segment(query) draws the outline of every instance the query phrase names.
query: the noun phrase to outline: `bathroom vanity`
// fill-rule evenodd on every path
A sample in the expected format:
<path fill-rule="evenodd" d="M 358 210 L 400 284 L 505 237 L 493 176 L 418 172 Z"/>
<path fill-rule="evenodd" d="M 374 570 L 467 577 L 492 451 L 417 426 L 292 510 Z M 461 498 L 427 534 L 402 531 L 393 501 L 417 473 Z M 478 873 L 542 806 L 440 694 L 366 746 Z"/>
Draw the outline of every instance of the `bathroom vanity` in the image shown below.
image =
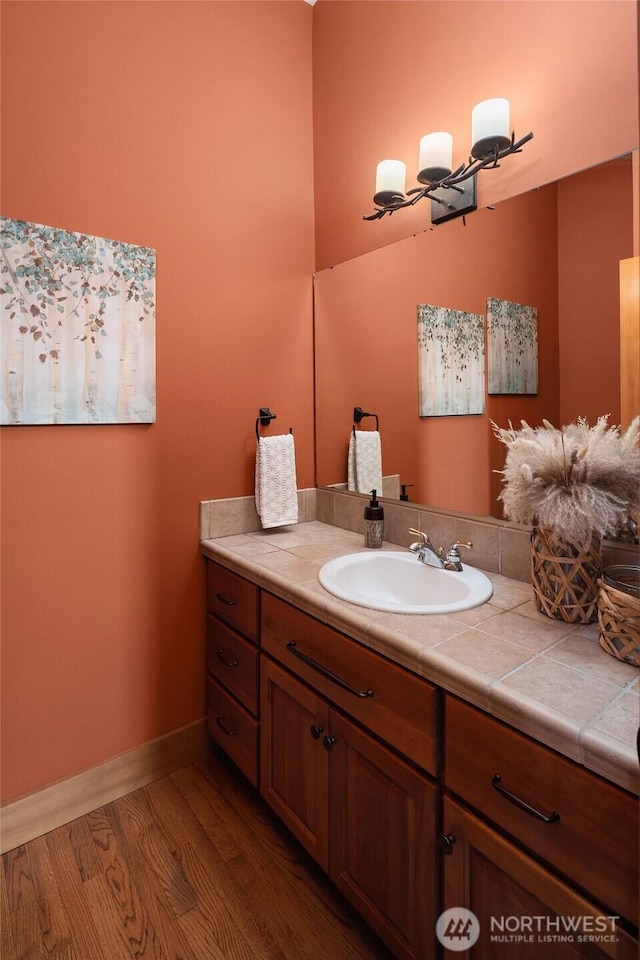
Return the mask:
<path fill-rule="evenodd" d="M 486 659 L 497 656 L 488 622 L 517 626 L 527 602 L 523 586 L 495 578 L 496 594 L 488 606 L 453 617 L 410 617 L 377 613 L 334 599 L 320 587 L 314 574 L 322 559 L 356 548 L 357 537 L 318 523 L 302 525 L 291 534 L 251 535 L 201 541 L 207 569 L 208 643 L 208 716 L 211 735 L 398 959 L 437 957 L 436 920 L 445 908 L 466 907 L 478 917 L 481 933 L 473 957 L 532 957 L 553 942 L 551 957 L 637 957 L 638 869 L 637 767 L 632 743 L 617 743 L 588 725 L 572 723 L 534 697 L 507 686 L 512 669 L 497 683 L 472 664 L 455 661 L 453 642 L 486 644 Z M 550 625 L 526 608 L 531 650 L 521 649 L 523 668 L 562 666 L 547 655 L 576 630 L 571 625 Z M 638 692 L 636 672 L 599 651 L 613 706 Z M 448 929 L 459 945 L 470 930 L 453 926 Z M 557 940 L 575 920 L 570 944 Z M 596 641 L 583 637 L 591 654 Z"/>

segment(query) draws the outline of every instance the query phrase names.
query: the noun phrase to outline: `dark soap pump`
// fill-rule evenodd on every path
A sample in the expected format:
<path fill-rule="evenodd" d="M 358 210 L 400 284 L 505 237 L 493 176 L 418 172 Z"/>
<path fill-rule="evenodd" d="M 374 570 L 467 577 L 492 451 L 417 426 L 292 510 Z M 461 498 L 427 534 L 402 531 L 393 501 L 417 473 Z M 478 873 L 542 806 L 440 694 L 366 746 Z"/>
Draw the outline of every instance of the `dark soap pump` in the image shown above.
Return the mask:
<path fill-rule="evenodd" d="M 372 548 L 382 548 L 384 528 L 384 511 L 377 499 L 377 492 L 375 489 L 371 491 L 371 499 L 369 504 L 365 507 L 364 516 L 364 541 L 365 547 Z"/>
<path fill-rule="evenodd" d="M 401 493 L 399 498 L 401 502 L 402 501 L 409 502 L 409 496 L 407 492 L 408 488 L 413 486 L 413 484 L 401 484 Z"/>

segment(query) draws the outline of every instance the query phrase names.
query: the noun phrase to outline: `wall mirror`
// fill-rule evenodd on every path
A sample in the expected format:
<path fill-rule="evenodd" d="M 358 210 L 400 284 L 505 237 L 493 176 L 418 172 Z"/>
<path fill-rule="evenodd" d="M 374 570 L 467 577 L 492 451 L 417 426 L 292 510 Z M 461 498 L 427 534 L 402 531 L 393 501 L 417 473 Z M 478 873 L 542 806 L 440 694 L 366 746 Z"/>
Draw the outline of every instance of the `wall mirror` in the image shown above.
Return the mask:
<path fill-rule="evenodd" d="M 630 154 L 511 199 L 491 209 L 480 209 L 465 219 L 452 221 L 317 273 L 314 279 L 316 382 L 316 465 L 318 486 L 346 485 L 348 444 L 355 406 L 379 415 L 384 475 L 398 478 L 414 503 L 476 515 L 502 517 L 502 505 L 497 500 L 504 449 L 493 436 L 490 419 L 504 426 L 525 419 L 534 426 L 544 417 L 558 425 L 584 415 L 590 422 L 607 412 L 611 423 L 620 423 L 619 261 L 633 256 L 632 195 L 634 187 Z M 538 387 L 536 395 L 485 395 L 484 414 L 420 418 L 418 410 L 417 306 L 422 303 L 484 315 L 489 296 L 536 307 L 538 315 Z"/>

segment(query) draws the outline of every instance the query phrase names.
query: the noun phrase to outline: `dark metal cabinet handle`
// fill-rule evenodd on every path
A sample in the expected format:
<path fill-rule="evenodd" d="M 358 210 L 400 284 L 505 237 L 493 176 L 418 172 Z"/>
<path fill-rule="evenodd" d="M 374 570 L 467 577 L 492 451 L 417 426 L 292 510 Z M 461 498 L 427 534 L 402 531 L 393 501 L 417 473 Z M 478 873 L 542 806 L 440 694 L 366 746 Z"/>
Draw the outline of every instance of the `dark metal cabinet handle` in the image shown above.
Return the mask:
<path fill-rule="evenodd" d="M 310 728 L 311 735 L 313 739 L 318 740 L 324 729 L 323 726 L 317 724 L 313 724 Z"/>
<path fill-rule="evenodd" d="M 337 741 L 335 737 L 331 736 L 325 736 L 322 741 L 324 747 L 328 752 L 332 750 Z"/>
<path fill-rule="evenodd" d="M 237 730 L 233 730 L 229 727 L 224 719 L 223 715 L 217 715 L 216 718 L 216 723 L 220 728 L 226 735 L 231 737 L 236 736 L 238 732 Z"/>
<path fill-rule="evenodd" d="M 307 665 L 323 676 L 360 699 L 373 697 L 373 689 L 368 689 L 365 691 L 361 691 L 356 688 L 321 664 L 299 650 L 295 641 L 290 641 L 286 646 L 287 650 Z"/>
<path fill-rule="evenodd" d="M 456 837 L 451 833 L 441 836 L 441 849 L 444 855 L 449 856 L 453 854 L 453 848 L 456 841 Z"/>
<path fill-rule="evenodd" d="M 217 599 L 222 603 L 229 606 L 235 606 L 239 603 L 237 599 L 231 599 L 225 596 L 221 591 L 216 594 Z"/>
<path fill-rule="evenodd" d="M 215 651 L 218 658 L 225 666 L 230 667 L 234 667 L 238 666 L 238 661 L 234 659 L 227 659 L 224 654 L 226 652 L 222 649 Z"/>
<path fill-rule="evenodd" d="M 495 774 L 492 779 L 491 784 L 494 789 L 506 799 L 520 809 L 539 820 L 545 823 L 551 824 L 560 820 L 560 815 L 556 812 L 552 812 L 549 816 L 537 810 L 528 803 L 506 789 L 502 785 L 502 779 L 499 774 Z"/>

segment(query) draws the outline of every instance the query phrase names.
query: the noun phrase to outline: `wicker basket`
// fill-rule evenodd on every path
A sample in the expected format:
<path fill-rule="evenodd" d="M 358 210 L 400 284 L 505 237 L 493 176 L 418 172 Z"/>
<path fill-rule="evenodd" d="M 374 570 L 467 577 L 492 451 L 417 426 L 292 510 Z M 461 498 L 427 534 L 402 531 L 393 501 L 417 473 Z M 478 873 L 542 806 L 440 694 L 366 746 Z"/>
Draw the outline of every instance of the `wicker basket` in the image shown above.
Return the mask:
<path fill-rule="evenodd" d="M 635 579 L 638 583 L 638 568 L 610 568 L 599 583 L 598 594 L 598 616 L 600 631 L 600 644 L 605 651 L 620 660 L 640 667 L 640 596 L 637 586 L 632 586 L 628 574 L 635 570 Z M 623 571 L 623 578 L 620 582 L 615 577 L 616 569 Z"/>
<path fill-rule="evenodd" d="M 597 606 L 598 581 L 602 573 L 602 556 L 600 542 L 595 539 L 587 550 L 556 539 L 552 531 L 534 526 L 531 533 L 531 574 L 535 605 L 539 611 L 550 617 L 572 623 L 589 623 L 595 621 L 598 615 Z"/>

